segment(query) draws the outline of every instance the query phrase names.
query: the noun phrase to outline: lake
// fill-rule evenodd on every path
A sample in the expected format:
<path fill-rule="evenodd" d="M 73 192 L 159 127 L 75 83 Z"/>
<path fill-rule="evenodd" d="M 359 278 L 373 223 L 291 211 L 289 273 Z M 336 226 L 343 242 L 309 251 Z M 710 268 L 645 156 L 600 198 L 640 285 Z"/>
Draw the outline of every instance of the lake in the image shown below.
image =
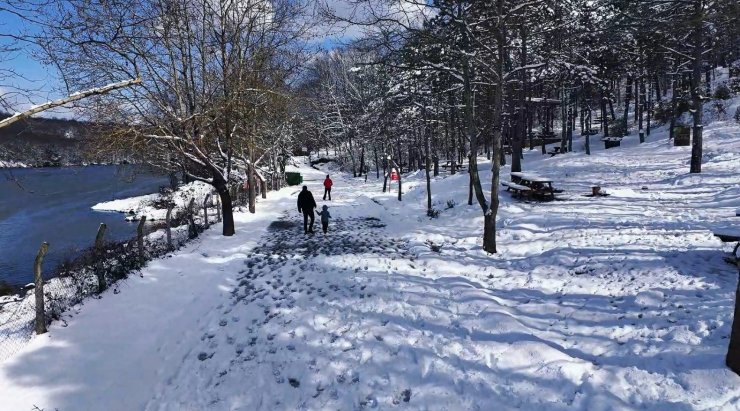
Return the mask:
<path fill-rule="evenodd" d="M 141 167 L 127 165 L 27 169 L 0 169 L 0 280 L 13 285 L 23 285 L 33 281 L 33 261 L 43 240 L 51 245 L 44 262 L 44 272 L 46 276 L 66 257 L 72 255 L 78 250 L 92 246 L 100 223 L 105 223 L 109 226 L 106 235 L 107 240 L 118 240 L 130 238 L 135 234 L 136 224 L 125 221 L 122 213 L 100 212 L 91 210 L 92 206 L 100 202 L 157 192 L 159 187 L 170 184 L 168 177 L 144 171 Z"/>

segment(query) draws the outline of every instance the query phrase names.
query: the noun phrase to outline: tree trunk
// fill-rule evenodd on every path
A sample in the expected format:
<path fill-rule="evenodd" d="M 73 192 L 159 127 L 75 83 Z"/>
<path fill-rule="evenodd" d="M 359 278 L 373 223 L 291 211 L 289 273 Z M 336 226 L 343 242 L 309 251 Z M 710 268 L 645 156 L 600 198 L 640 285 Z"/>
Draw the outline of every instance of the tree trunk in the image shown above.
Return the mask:
<path fill-rule="evenodd" d="M 47 332 L 45 311 L 44 294 L 44 287 L 42 275 L 42 265 L 44 257 L 48 251 L 49 243 L 43 242 L 34 261 L 34 277 L 35 311 L 35 330 L 36 334 L 42 334 Z"/>
<path fill-rule="evenodd" d="M 646 107 L 646 101 L 645 82 L 644 77 L 640 77 L 639 82 L 639 105 L 638 128 L 640 144 L 645 142 L 645 137 L 644 124 L 643 119 Z"/>
<path fill-rule="evenodd" d="M 651 129 L 651 123 L 652 101 L 652 87 L 649 82 L 647 85 L 647 89 L 646 112 L 646 135 L 649 137 Z"/>
<path fill-rule="evenodd" d="M 520 163 L 523 156 L 523 146 L 525 141 L 526 131 L 525 116 L 526 80 L 527 82 L 526 70 L 520 70 L 519 77 L 520 83 L 518 97 L 518 106 L 516 112 L 516 121 L 514 129 L 512 145 L 512 158 L 511 171 L 521 172 L 522 168 Z M 522 40 L 521 51 L 520 67 L 525 67 L 527 63 L 527 34 L 523 23 L 520 27 L 520 36 Z"/>
<path fill-rule="evenodd" d="M 173 206 L 171 203 L 170 205 L 168 205 L 166 214 L 165 223 L 166 237 L 168 250 L 172 250 L 173 248 L 171 230 L 171 218 Z"/>
<path fill-rule="evenodd" d="M 561 89 L 561 145 L 560 149 L 562 153 L 567 151 L 567 107 L 568 101 L 565 89 Z"/>
<path fill-rule="evenodd" d="M 398 198 L 397 196 L 398 201 L 402 201 L 402 178 L 400 170 L 400 166 L 399 168 L 398 177 Z"/>
<path fill-rule="evenodd" d="M 626 133 L 628 129 L 628 116 L 630 101 L 632 98 L 632 81 L 633 81 L 631 77 L 627 77 L 626 83 L 624 112 L 623 115 L 623 127 Z"/>
<path fill-rule="evenodd" d="M 693 54 L 691 85 L 691 94 L 693 105 L 693 116 L 692 147 L 690 169 L 691 173 L 701 173 L 703 142 L 703 104 L 701 92 L 701 79 L 704 47 L 703 46 L 704 39 L 702 31 L 703 31 L 704 14 L 703 9 L 703 0 L 694 0 L 695 15 L 693 20 L 694 22 L 694 27 L 692 35 L 694 45 L 692 54 Z"/>
<path fill-rule="evenodd" d="M 102 293 L 107 288 L 107 284 L 105 276 L 104 263 L 105 259 L 104 250 L 104 237 L 107 227 L 105 223 L 101 223 L 98 230 L 95 241 L 95 248 L 96 262 L 95 269 L 98 282 L 98 293 Z"/>
<path fill-rule="evenodd" d="M 601 104 L 601 108 L 602 126 L 603 136 L 605 137 L 609 136 L 608 123 L 607 111 L 606 106 L 606 97 L 604 96 L 604 92 L 602 89 Z"/>
<path fill-rule="evenodd" d="M 374 146 L 373 149 L 375 162 L 376 174 L 376 179 L 379 179 L 380 175 L 379 163 L 378 160 L 377 147 Z"/>
<path fill-rule="evenodd" d="M 726 365 L 734 372 L 740 376 L 740 282 L 739 280 L 736 289 L 734 313 L 727 355 L 726 356 Z M 738 268 L 740 268 L 740 261 L 738 264 Z"/>
<path fill-rule="evenodd" d="M 210 194 L 206 194 L 203 204 L 203 209 L 204 225 L 207 229 L 209 227 L 208 214 L 208 203 L 210 196 Z"/>
<path fill-rule="evenodd" d="M 488 205 L 484 194 L 483 193 L 479 177 L 477 162 L 478 140 L 474 116 L 474 107 L 473 92 L 471 82 L 472 73 L 470 71 L 470 63 L 466 58 L 463 64 L 463 80 L 464 84 L 463 91 L 464 123 L 464 130 L 467 138 L 470 142 L 471 152 L 468 165 L 470 177 L 470 181 L 477 200 L 484 214 L 488 209 Z"/>
<path fill-rule="evenodd" d="M 573 113 L 573 109 L 572 104 L 569 103 L 568 108 L 568 118 L 569 118 L 567 130 L 567 142 L 568 144 L 567 151 L 570 152 L 572 151 L 573 141 L 573 127 L 574 123 L 573 120 L 574 118 Z"/>
<path fill-rule="evenodd" d="M 431 218 L 432 214 L 432 198 L 431 189 L 430 166 L 430 153 L 431 149 L 430 145 L 429 132 L 426 120 L 426 110 L 423 111 L 424 117 L 424 125 L 423 129 L 425 142 L 425 174 L 426 180 L 427 200 L 427 204 L 428 214 Z"/>
<path fill-rule="evenodd" d="M 671 77 L 671 89 L 672 87 L 671 106 L 670 121 L 669 130 L 669 140 L 674 139 L 674 129 L 676 122 L 677 99 L 676 97 L 677 89 L 676 85 L 677 83 L 676 78 L 676 74 L 672 72 Z"/>
<path fill-rule="evenodd" d="M 222 234 L 225 236 L 233 236 L 235 233 L 235 229 L 232 205 L 232 198 L 225 183 L 224 183 L 215 187 L 218 193 L 220 199 L 223 222 Z"/>
<path fill-rule="evenodd" d="M 137 228 L 137 235 L 138 251 L 139 261 L 142 267 L 145 263 L 144 240 L 144 226 L 146 221 L 146 217 L 144 214 L 141 218 Z"/>
<path fill-rule="evenodd" d="M 495 153 L 492 163 L 491 192 L 491 204 L 484 212 L 483 249 L 489 253 L 497 253 L 496 240 L 496 220 L 499 204 L 499 190 L 500 178 L 501 156 Z M 494 152 L 502 153 L 501 130 L 501 119 L 503 95 L 503 84 L 500 82 L 494 86 L 492 110 L 492 119 L 494 127 L 493 134 L 493 146 Z M 506 51 L 505 47 L 506 39 L 506 24 L 499 24 L 497 31 L 497 59 L 495 69 L 498 79 L 504 78 L 504 64 L 506 56 Z M 504 0 L 497 0 L 496 6 L 498 16 L 503 16 L 504 6 Z"/>
<path fill-rule="evenodd" d="M 451 122 L 450 127 L 450 135 L 452 143 L 452 154 L 450 159 L 451 163 L 450 171 L 453 176 L 456 173 L 457 157 L 457 143 L 456 130 L 458 129 L 457 125 L 456 116 L 456 110 L 453 104 L 454 102 L 452 94 L 450 92 L 449 96 L 450 112 L 450 117 Z"/>
<path fill-rule="evenodd" d="M 254 214 L 256 211 L 256 179 L 254 167 L 252 162 L 248 168 L 247 178 L 248 186 L 247 190 L 248 198 L 248 206 L 249 212 Z M 251 162 L 254 160 L 250 158 Z"/>

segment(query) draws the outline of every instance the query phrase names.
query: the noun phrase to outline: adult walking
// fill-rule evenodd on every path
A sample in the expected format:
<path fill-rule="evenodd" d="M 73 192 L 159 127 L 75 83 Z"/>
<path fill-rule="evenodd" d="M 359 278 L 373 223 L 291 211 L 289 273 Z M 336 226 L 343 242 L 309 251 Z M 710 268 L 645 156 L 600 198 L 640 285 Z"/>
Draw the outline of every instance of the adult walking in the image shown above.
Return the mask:
<path fill-rule="evenodd" d="M 297 201 L 297 205 L 299 213 L 303 212 L 304 220 L 304 234 L 313 233 L 313 227 L 315 218 L 314 215 L 314 211 L 317 205 L 312 194 L 308 189 L 307 186 L 303 186 L 303 190 L 299 193 Z"/>
<path fill-rule="evenodd" d="M 327 195 L 328 193 L 329 201 L 331 201 L 331 190 L 333 183 L 333 181 L 331 180 L 329 175 L 327 175 L 325 180 L 323 184 L 325 189 L 324 193 L 323 200 L 327 200 Z"/>

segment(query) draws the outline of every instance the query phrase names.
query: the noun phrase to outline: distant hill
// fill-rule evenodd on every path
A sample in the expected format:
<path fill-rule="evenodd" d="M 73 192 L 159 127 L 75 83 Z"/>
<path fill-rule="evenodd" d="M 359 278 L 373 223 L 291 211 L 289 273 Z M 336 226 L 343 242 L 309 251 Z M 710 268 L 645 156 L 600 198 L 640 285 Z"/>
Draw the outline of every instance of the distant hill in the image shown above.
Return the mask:
<path fill-rule="evenodd" d="M 90 163 L 113 162 L 111 158 L 98 158 L 88 151 L 90 141 L 95 138 L 92 124 L 75 120 L 52 118 L 31 118 L 0 129 L 0 165 L 4 163 L 21 163 L 31 166 L 50 166 L 77 165 Z M 0 113 L 0 120 L 9 117 L 8 113 Z"/>

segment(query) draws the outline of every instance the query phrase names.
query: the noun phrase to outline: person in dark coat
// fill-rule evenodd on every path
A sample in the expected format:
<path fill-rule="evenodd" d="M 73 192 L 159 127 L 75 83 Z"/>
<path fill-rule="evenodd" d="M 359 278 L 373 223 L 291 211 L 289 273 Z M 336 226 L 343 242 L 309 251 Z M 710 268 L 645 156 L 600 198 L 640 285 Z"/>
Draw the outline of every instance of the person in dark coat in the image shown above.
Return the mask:
<path fill-rule="evenodd" d="M 331 180 L 329 175 L 327 175 L 325 180 L 323 184 L 325 189 L 323 199 L 325 201 L 328 193 L 329 201 L 331 201 L 331 189 L 333 185 L 333 181 Z"/>
<path fill-rule="evenodd" d="M 315 219 L 314 210 L 317 206 L 317 205 L 312 194 L 308 189 L 307 186 L 303 186 L 303 190 L 299 193 L 297 201 L 297 205 L 299 213 L 303 212 L 304 220 L 304 234 L 313 233 L 313 227 Z"/>

